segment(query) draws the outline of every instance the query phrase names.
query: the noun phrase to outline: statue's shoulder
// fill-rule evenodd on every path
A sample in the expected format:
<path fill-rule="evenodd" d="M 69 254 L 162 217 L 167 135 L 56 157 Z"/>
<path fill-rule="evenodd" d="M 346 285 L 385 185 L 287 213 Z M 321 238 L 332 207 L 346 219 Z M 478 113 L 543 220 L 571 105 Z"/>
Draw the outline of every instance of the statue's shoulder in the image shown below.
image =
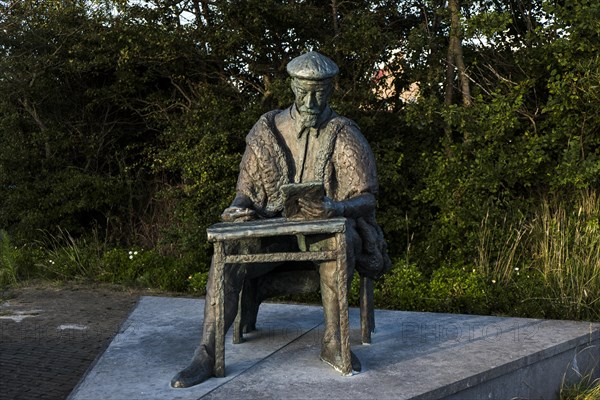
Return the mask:
<path fill-rule="evenodd" d="M 334 114 L 328 124 L 338 131 L 343 130 L 355 130 L 360 132 L 359 126 L 352 120 L 346 117 L 334 113 Z"/>
<path fill-rule="evenodd" d="M 343 170 L 356 168 L 364 173 L 366 181 L 376 182 L 375 173 L 376 169 L 373 152 L 357 124 L 349 118 L 337 116 L 332 120 L 336 130 L 335 145 L 335 158 Z"/>
<path fill-rule="evenodd" d="M 369 148 L 368 143 L 361 131 L 357 123 L 346 117 L 335 115 L 332 119 L 330 123 L 335 131 L 336 132 L 337 140 L 339 144 L 343 143 L 348 145 Z"/>
<path fill-rule="evenodd" d="M 266 139 L 265 136 L 270 136 L 275 128 L 275 119 L 276 115 L 282 111 L 280 110 L 273 110 L 268 112 L 261 115 L 255 124 L 246 137 L 246 143 L 253 143 L 257 141 L 257 140 L 262 142 Z"/>

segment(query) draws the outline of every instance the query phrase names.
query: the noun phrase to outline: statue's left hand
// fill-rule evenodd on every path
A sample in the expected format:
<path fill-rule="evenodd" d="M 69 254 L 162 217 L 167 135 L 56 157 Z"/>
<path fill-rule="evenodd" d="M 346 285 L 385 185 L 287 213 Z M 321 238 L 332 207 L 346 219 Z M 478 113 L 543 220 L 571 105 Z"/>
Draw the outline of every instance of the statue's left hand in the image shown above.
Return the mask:
<path fill-rule="evenodd" d="M 234 206 L 230 206 L 224 210 L 224 211 L 221 215 L 221 219 L 226 222 L 240 222 L 249 221 L 257 218 L 257 213 L 253 210 L 249 208 L 240 207 Z"/>
<path fill-rule="evenodd" d="M 298 199 L 298 203 L 302 209 L 304 213 L 316 219 L 321 218 L 331 218 L 341 216 L 343 215 L 343 207 L 341 203 L 333 200 L 326 196 L 322 202 L 318 202 L 312 201 L 302 198 Z"/>

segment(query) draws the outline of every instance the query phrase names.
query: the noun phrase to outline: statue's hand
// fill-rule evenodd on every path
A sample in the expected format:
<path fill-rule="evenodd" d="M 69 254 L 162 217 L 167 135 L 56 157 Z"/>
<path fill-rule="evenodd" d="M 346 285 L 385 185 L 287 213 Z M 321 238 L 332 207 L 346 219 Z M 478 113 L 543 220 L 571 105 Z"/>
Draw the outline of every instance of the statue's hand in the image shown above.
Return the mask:
<path fill-rule="evenodd" d="M 231 206 L 224 210 L 224 211 L 221 215 L 221 219 L 226 222 L 240 222 L 249 221 L 257 218 L 257 212 L 249 208 L 246 208 L 234 206 Z"/>
<path fill-rule="evenodd" d="M 342 203 L 333 200 L 326 196 L 322 202 L 318 202 L 312 201 L 302 198 L 298 199 L 298 203 L 302 209 L 303 212 L 311 217 L 316 219 L 321 218 L 331 218 L 341 216 L 343 215 L 343 207 Z"/>

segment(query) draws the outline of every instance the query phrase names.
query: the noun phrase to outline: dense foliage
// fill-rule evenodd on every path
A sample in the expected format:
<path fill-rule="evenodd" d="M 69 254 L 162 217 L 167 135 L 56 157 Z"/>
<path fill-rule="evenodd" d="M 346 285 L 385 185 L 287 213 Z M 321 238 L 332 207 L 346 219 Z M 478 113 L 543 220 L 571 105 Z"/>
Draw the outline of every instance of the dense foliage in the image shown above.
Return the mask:
<path fill-rule="evenodd" d="M 580 200 L 598 202 L 594 192 L 600 183 L 600 50 L 600 6 L 596 0 L 407 0 L 305 1 L 259 0 L 236 1 L 214 0 L 0 0 L 0 225 L 20 248 L 34 249 L 38 244 L 69 248 L 77 240 L 100 244 L 97 259 L 106 280 L 119 280 L 118 265 L 126 264 L 129 249 L 144 248 L 162 259 L 143 264 L 155 266 L 126 279 L 136 280 L 160 270 L 159 264 L 175 265 L 176 274 L 158 285 L 181 288 L 204 280 L 196 274 L 206 271 L 210 250 L 204 239 L 205 227 L 215 222 L 232 197 L 245 134 L 263 111 L 288 105 L 292 98 L 284 65 L 304 50 L 316 49 L 336 60 L 341 71 L 332 103 L 339 112 L 356 120 L 374 148 L 380 177 L 379 217 L 393 255 L 401 266 L 378 287 L 381 293 L 403 292 L 387 305 L 414 309 L 445 305 L 450 311 L 501 312 L 511 309 L 481 294 L 492 280 L 509 292 L 525 278 L 509 281 L 509 271 L 531 270 L 532 285 L 551 284 L 553 267 L 540 249 L 543 233 L 533 225 L 543 217 L 571 219 L 584 208 Z M 579 267 L 591 273 L 582 285 L 575 285 L 565 301 L 573 302 L 572 294 L 592 291 L 569 316 L 599 317 L 600 256 Z M 469 304 L 445 301 L 464 286 L 474 290 Z M 590 207 L 585 224 L 597 223 L 597 207 Z M 416 297 L 431 299 L 426 306 Z"/>

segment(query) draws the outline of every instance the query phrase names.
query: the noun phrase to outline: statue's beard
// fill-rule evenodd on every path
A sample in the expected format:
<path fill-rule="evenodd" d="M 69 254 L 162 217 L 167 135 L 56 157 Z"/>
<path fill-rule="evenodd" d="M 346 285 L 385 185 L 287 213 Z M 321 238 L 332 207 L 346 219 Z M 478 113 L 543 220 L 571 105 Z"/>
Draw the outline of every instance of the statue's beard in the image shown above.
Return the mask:
<path fill-rule="evenodd" d="M 303 112 L 301 112 L 301 118 L 302 126 L 306 128 L 315 128 L 317 124 L 319 116 L 319 114 L 315 114 Z"/>

